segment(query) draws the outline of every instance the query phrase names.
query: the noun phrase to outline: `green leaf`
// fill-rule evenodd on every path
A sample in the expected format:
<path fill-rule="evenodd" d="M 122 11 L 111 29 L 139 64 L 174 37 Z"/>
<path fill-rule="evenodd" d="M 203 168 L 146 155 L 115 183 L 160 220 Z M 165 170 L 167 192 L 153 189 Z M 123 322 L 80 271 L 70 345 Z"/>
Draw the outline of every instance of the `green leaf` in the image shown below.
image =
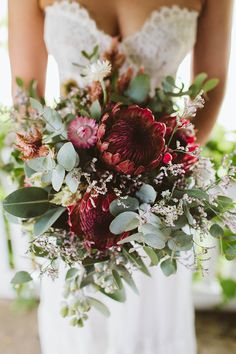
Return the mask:
<path fill-rule="evenodd" d="M 47 124 L 46 128 L 49 132 L 53 132 L 57 131 L 59 132 L 62 128 L 63 127 L 62 120 L 58 112 L 54 110 L 49 107 L 45 107 L 44 110 L 43 116 Z"/>
<path fill-rule="evenodd" d="M 161 249 L 165 248 L 165 240 L 157 235 L 155 234 L 145 234 L 144 238 L 144 242 L 149 246 L 157 249 Z"/>
<path fill-rule="evenodd" d="M 203 72 L 203 73 L 198 74 L 195 78 L 194 81 L 194 86 L 195 84 L 200 92 L 202 86 L 204 82 L 207 78 L 208 76 L 207 74 Z"/>
<path fill-rule="evenodd" d="M 222 288 L 224 299 L 226 301 L 232 300 L 232 299 L 236 298 L 236 281 L 232 279 L 221 279 L 220 282 L 220 284 Z"/>
<path fill-rule="evenodd" d="M 132 263 L 141 271 L 148 276 L 150 276 L 150 273 L 148 269 L 144 263 L 140 255 L 135 251 L 131 253 L 129 253 L 127 249 L 123 248 L 122 253 L 123 251 L 124 256 Z"/>
<path fill-rule="evenodd" d="M 112 273 L 116 286 L 120 289 L 124 288 L 123 287 L 122 281 L 120 276 L 118 272 L 114 269 L 113 268 Z"/>
<path fill-rule="evenodd" d="M 113 234 L 118 235 L 124 232 L 132 230 L 138 227 L 139 223 L 139 218 L 137 213 L 129 211 L 120 214 L 114 219 L 110 225 L 110 230 Z"/>
<path fill-rule="evenodd" d="M 168 241 L 168 246 L 171 250 L 176 251 L 186 251 L 192 249 L 193 245 L 193 243 L 192 236 L 186 234 L 182 231 L 178 231 L 173 234 L 176 235 L 169 240 Z"/>
<path fill-rule="evenodd" d="M 62 146 L 58 152 L 57 156 L 57 160 L 60 165 L 64 167 L 66 171 L 70 171 L 76 166 L 77 154 L 71 142 L 67 142 Z"/>
<path fill-rule="evenodd" d="M 66 176 L 65 181 L 66 184 L 69 188 L 71 192 L 71 193 L 75 193 L 77 191 L 79 184 L 79 178 L 76 178 L 75 174 L 74 176 L 74 171 L 69 172 Z"/>
<path fill-rule="evenodd" d="M 153 249 L 154 248 L 152 248 L 148 246 L 144 246 L 143 248 L 145 252 L 148 256 L 149 257 L 151 262 L 150 266 L 156 266 L 159 262 L 158 256 L 157 255 Z"/>
<path fill-rule="evenodd" d="M 154 203 L 156 199 L 157 193 L 154 188 L 151 185 L 145 184 L 144 183 L 138 192 L 136 192 L 136 196 L 144 203 L 149 203 L 147 204 Z"/>
<path fill-rule="evenodd" d="M 118 290 L 113 293 L 106 293 L 103 288 L 99 287 L 96 287 L 100 292 L 112 299 L 118 302 L 120 302 L 124 303 L 126 300 L 126 296 L 125 289 L 123 286 L 123 288 Z"/>
<path fill-rule="evenodd" d="M 125 93 L 128 96 L 135 102 L 137 103 L 141 103 L 145 101 L 147 98 L 150 91 L 150 77 L 146 74 L 139 74 L 132 80 L 128 88 Z"/>
<path fill-rule="evenodd" d="M 163 261 L 162 261 L 160 266 L 162 271 L 163 271 L 164 275 L 167 276 L 167 277 L 176 273 L 177 269 L 176 261 L 175 260 L 171 260 L 171 258 L 169 258 L 167 259 Z"/>
<path fill-rule="evenodd" d="M 220 238 L 224 236 L 224 231 L 221 226 L 217 224 L 213 224 L 210 229 L 210 233 L 213 237 L 218 238 Z"/>
<path fill-rule="evenodd" d="M 219 79 L 215 78 L 208 80 L 204 85 L 203 87 L 203 91 L 206 93 L 214 89 L 219 83 Z"/>
<path fill-rule="evenodd" d="M 95 120 L 99 120 L 101 116 L 102 110 L 101 111 L 101 106 L 98 100 L 95 100 L 92 104 L 90 108 L 90 112 L 93 119 L 94 118 Z"/>
<path fill-rule="evenodd" d="M 120 266 L 120 264 L 117 268 L 117 270 L 121 275 L 124 280 L 131 288 L 136 294 L 139 294 L 139 292 L 135 283 L 133 279 L 131 274 L 129 272 L 125 267 L 126 266 Z"/>
<path fill-rule="evenodd" d="M 134 211 L 138 210 L 139 207 L 139 203 L 137 199 L 136 198 L 128 197 L 126 198 L 122 198 L 116 199 L 112 201 L 109 207 L 110 213 L 114 216 L 116 216 L 121 213 L 127 211 Z"/>
<path fill-rule="evenodd" d="M 42 216 L 38 219 L 34 225 L 34 234 L 35 236 L 39 236 L 45 233 L 56 221 L 63 213 L 66 209 L 67 208 L 61 207 L 57 207 L 59 208 L 54 208 L 49 210 Z"/>
<path fill-rule="evenodd" d="M 30 167 L 29 168 L 37 172 L 41 172 L 50 171 L 55 167 L 55 161 L 49 156 L 45 157 L 40 157 L 29 160 L 28 160 L 26 164 Z"/>
<path fill-rule="evenodd" d="M 224 196 L 218 196 L 217 199 L 218 207 L 222 212 L 225 211 L 230 210 L 228 209 L 233 209 L 235 207 L 235 203 L 234 202 L 231 198 Z"/>
<path fill-rule="evenodd" d="M 68 280 L 72 280 L 70 279 L 76 278 L 74 277 L 78 274 L 79 270 L 76 268 L 71 268 L 67 271 L 65 279 Z"/>
<path fill-rule="evenodd" d="M 52 185 L 54 190 L 58 192 L 61 188 L 64 180 L 65 174 L 65 170 L 63 166 L 59 165 L 58 165 L 53 169 L 52 174 Z"/>
<path fill-rule="evenodd" d="M 98 300 L 92 297 L 87 297 L 87 299 L 90 305 L 96 309 L 100 312 L 105 316 L 108 317 L 110 316 L 110 312 L 108 308 L 105 304 Z"/>
<path fill-rule="evenodd" d="M 186 194 L 191 197 L 194 198 L 202 200 L 204 200 L 208 201 L 209 199 L 209 195 L 204 191 L 200 189 L 191 189 L 187 190 L 188 189 L 181 191 L 179 191 L 181 192 L 179 193 Z"/>
<path fill-rule="evenodd" d="M 23 81 L 20 77 L 16 77 L 16 84 L 21 88 L 25 87 L 24 86 L 24 82 Z"/>
<path fill-rule="evenodd" d="M 23 284 L 29 282 L 33 280 L 31 276 L 28 272 L 24 271 L 20 271 L 18 272 L 17 272 L 11 281 L 12 284 L 17 285 Z"/>
<path fill-rule="evenodd" d="M 28 218 L 32 218 L 40 216 L 47 211 L 49 207 L 48 192 L 41 188 L 35 187 L 26 187 L 28 188 L 23 188 L 16 191 L 12 193 L 5 198 L 3 202 L 3 208 L 10 214 L 18 217 L 27 219 Z"/>
<path fill-rule="evenodd" d="M 141 233 L 136 233 L 129 236 L 119 241 L 118 244 L 123 244 L 128 243 L 133 241 L 140 242 L 144 242 L 144 237 L 143 233 L 139 232 Z"/>
<path fill-rule="evenodd" d="M 31 97 L 30 100 L 31 107 L 36 110 L 39 114 L 42 114 L 44 110 L 43 106 L 42 105 L 39 100 L 37 100 Z"/>

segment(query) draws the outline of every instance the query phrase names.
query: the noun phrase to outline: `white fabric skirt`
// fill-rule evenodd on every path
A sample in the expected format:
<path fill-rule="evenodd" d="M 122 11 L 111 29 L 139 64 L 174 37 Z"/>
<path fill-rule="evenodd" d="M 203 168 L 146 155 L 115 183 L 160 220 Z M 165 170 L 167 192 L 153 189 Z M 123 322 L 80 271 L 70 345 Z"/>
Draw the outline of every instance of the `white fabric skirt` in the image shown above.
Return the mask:
<path fill-rule="evenodd" d="M 85 328 L 70 327 L 67 319 L 62 319 L 59 313 L 62 299 L 62 292 L 64 276 L 53 282 L 45 277 L 42 282 L 41 295 L 41 303 L 39 309 L 39 328 L 41 344 L 43 354 L 196 354 L 196 348 L 194 318 L 194 310 L 192 301 L 191 272 L 183 266 L 179 266 L 178 273 L 168 278 L 164 276 L 159 268 L 153 267 L 151 278 L 137 272 L 134 278 L 139 289 L 140 295 L 136 295 L 132 290 L 127 287 L 127 299 L 124 304 L 113 301 L 102 295 L 105 302 L 110 309 L 111 315 L 108 319 L 94 309 L 89 312 L 90 319 L 85 323 Z"/>

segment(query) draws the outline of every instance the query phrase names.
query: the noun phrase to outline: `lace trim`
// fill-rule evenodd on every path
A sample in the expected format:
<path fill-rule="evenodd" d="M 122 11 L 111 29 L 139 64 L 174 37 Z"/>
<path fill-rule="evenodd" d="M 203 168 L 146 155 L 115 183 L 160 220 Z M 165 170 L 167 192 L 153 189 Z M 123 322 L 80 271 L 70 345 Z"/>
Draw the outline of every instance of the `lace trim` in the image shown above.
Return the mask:
<path fill-rule="evenodd" d="M 156 10 L 153 10 L 139 30 L 132 34 L 125 37 L 121 42 L 126 42 L 134 39 L 147 31 L 151 25 L 155 24 L 159 26 L 160 23 L 164 21 L 170 23 L 177 20 L 175 18 L 185 18 L 187 22 L 189 20 L 195 20 L 199 16 L 199 12 L 197 10 L 193 10 L 186 7 L 181 7 L 178 5 L 174 5 L 170 6 L 163 6 Z M 80 5 L 77 1 L 61 0 L 62 1 L 57 0 L 51 5 L 45 6 L 45 12 L 57 11 L 65 15 L 72 16 L 78 21 L 82 24 L 90 25 L 90 30 L 99 33 L 107 38 L 112 38 L 112 36 L 106 33 L 106 32 L 99 28 L 95 20 L 91 16 L 88 10 L 84 6 Z"/>

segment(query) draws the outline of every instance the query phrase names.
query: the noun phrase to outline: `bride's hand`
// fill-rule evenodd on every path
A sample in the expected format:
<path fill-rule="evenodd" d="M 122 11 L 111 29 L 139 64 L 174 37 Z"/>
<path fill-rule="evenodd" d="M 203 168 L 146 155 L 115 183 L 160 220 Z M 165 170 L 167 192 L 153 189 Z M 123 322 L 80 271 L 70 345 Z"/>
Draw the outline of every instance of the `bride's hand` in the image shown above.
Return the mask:
<path fill-rule="evenodd" d="M 15 83 L 15 77 L 21 77 L 27 86 L 33 77 L 38 83 L 38 87 L 39 95 L 44 96 L 45 79 L 47 62 L 47 52 L 43 38 L 44 18 L 43 13 L 40 9 L 37 0 L 8 0 L 9 12 L 9 51 L 11 64 L 13 88 L 13 93 L 14 95 Z"/>
<path fill-rule="evenodd" d="M 210 0 L 205 0 L 205 4 L 199 19 L 197 40 L 194 52 L 193 61 L 193 72 L 194 76 L 201 72 L 206 72 L 209 76 L 209 78 L 217 77 L 220 81 L 218 87 L 209 94 L 210 100 L 206 103 L 205 107 L 196 117 L 194 123 L 198 131 L 198 140 L 200 144 L 205 144 L 209 136 L 217 118 L 224 96 L 230 49 L 230 39 L 233 5 L 233 0 L 222 1 Z"/>

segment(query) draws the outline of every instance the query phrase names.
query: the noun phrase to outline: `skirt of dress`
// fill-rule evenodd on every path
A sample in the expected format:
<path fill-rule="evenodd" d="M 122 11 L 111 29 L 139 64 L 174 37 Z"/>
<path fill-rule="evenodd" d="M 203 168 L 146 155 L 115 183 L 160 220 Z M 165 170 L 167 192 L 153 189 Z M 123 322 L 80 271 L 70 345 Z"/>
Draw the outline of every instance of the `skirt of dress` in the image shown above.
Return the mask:
<path fill-rule="evenodd" d="M 110 308 L 111 315 L 108 319 L 92 308 L 84 328 L 71 327 L 66 319 L 61 318 L 59 313 L 62 299 L 62 291 L 64 276 L 53 282 L 45 277 L 42 282 L 41 295 L 41 301 L 39 309 L 39 326 L 42 354 L 196 354 L 196 346 L 194 320 L 194 310 L 192 301 L 191 280 L 192 276 L 191 271 L 180 265 L 177 274 L 168 278 L 164 276 L 159 268 L 152 268 L 152 278 L 136 272 L 135 280 L 141 295 L 136 295 L 131 289 L 127 288 L 127 299 L 124 304 L 118 303 L 105 297 L 102 298 Z"/>

